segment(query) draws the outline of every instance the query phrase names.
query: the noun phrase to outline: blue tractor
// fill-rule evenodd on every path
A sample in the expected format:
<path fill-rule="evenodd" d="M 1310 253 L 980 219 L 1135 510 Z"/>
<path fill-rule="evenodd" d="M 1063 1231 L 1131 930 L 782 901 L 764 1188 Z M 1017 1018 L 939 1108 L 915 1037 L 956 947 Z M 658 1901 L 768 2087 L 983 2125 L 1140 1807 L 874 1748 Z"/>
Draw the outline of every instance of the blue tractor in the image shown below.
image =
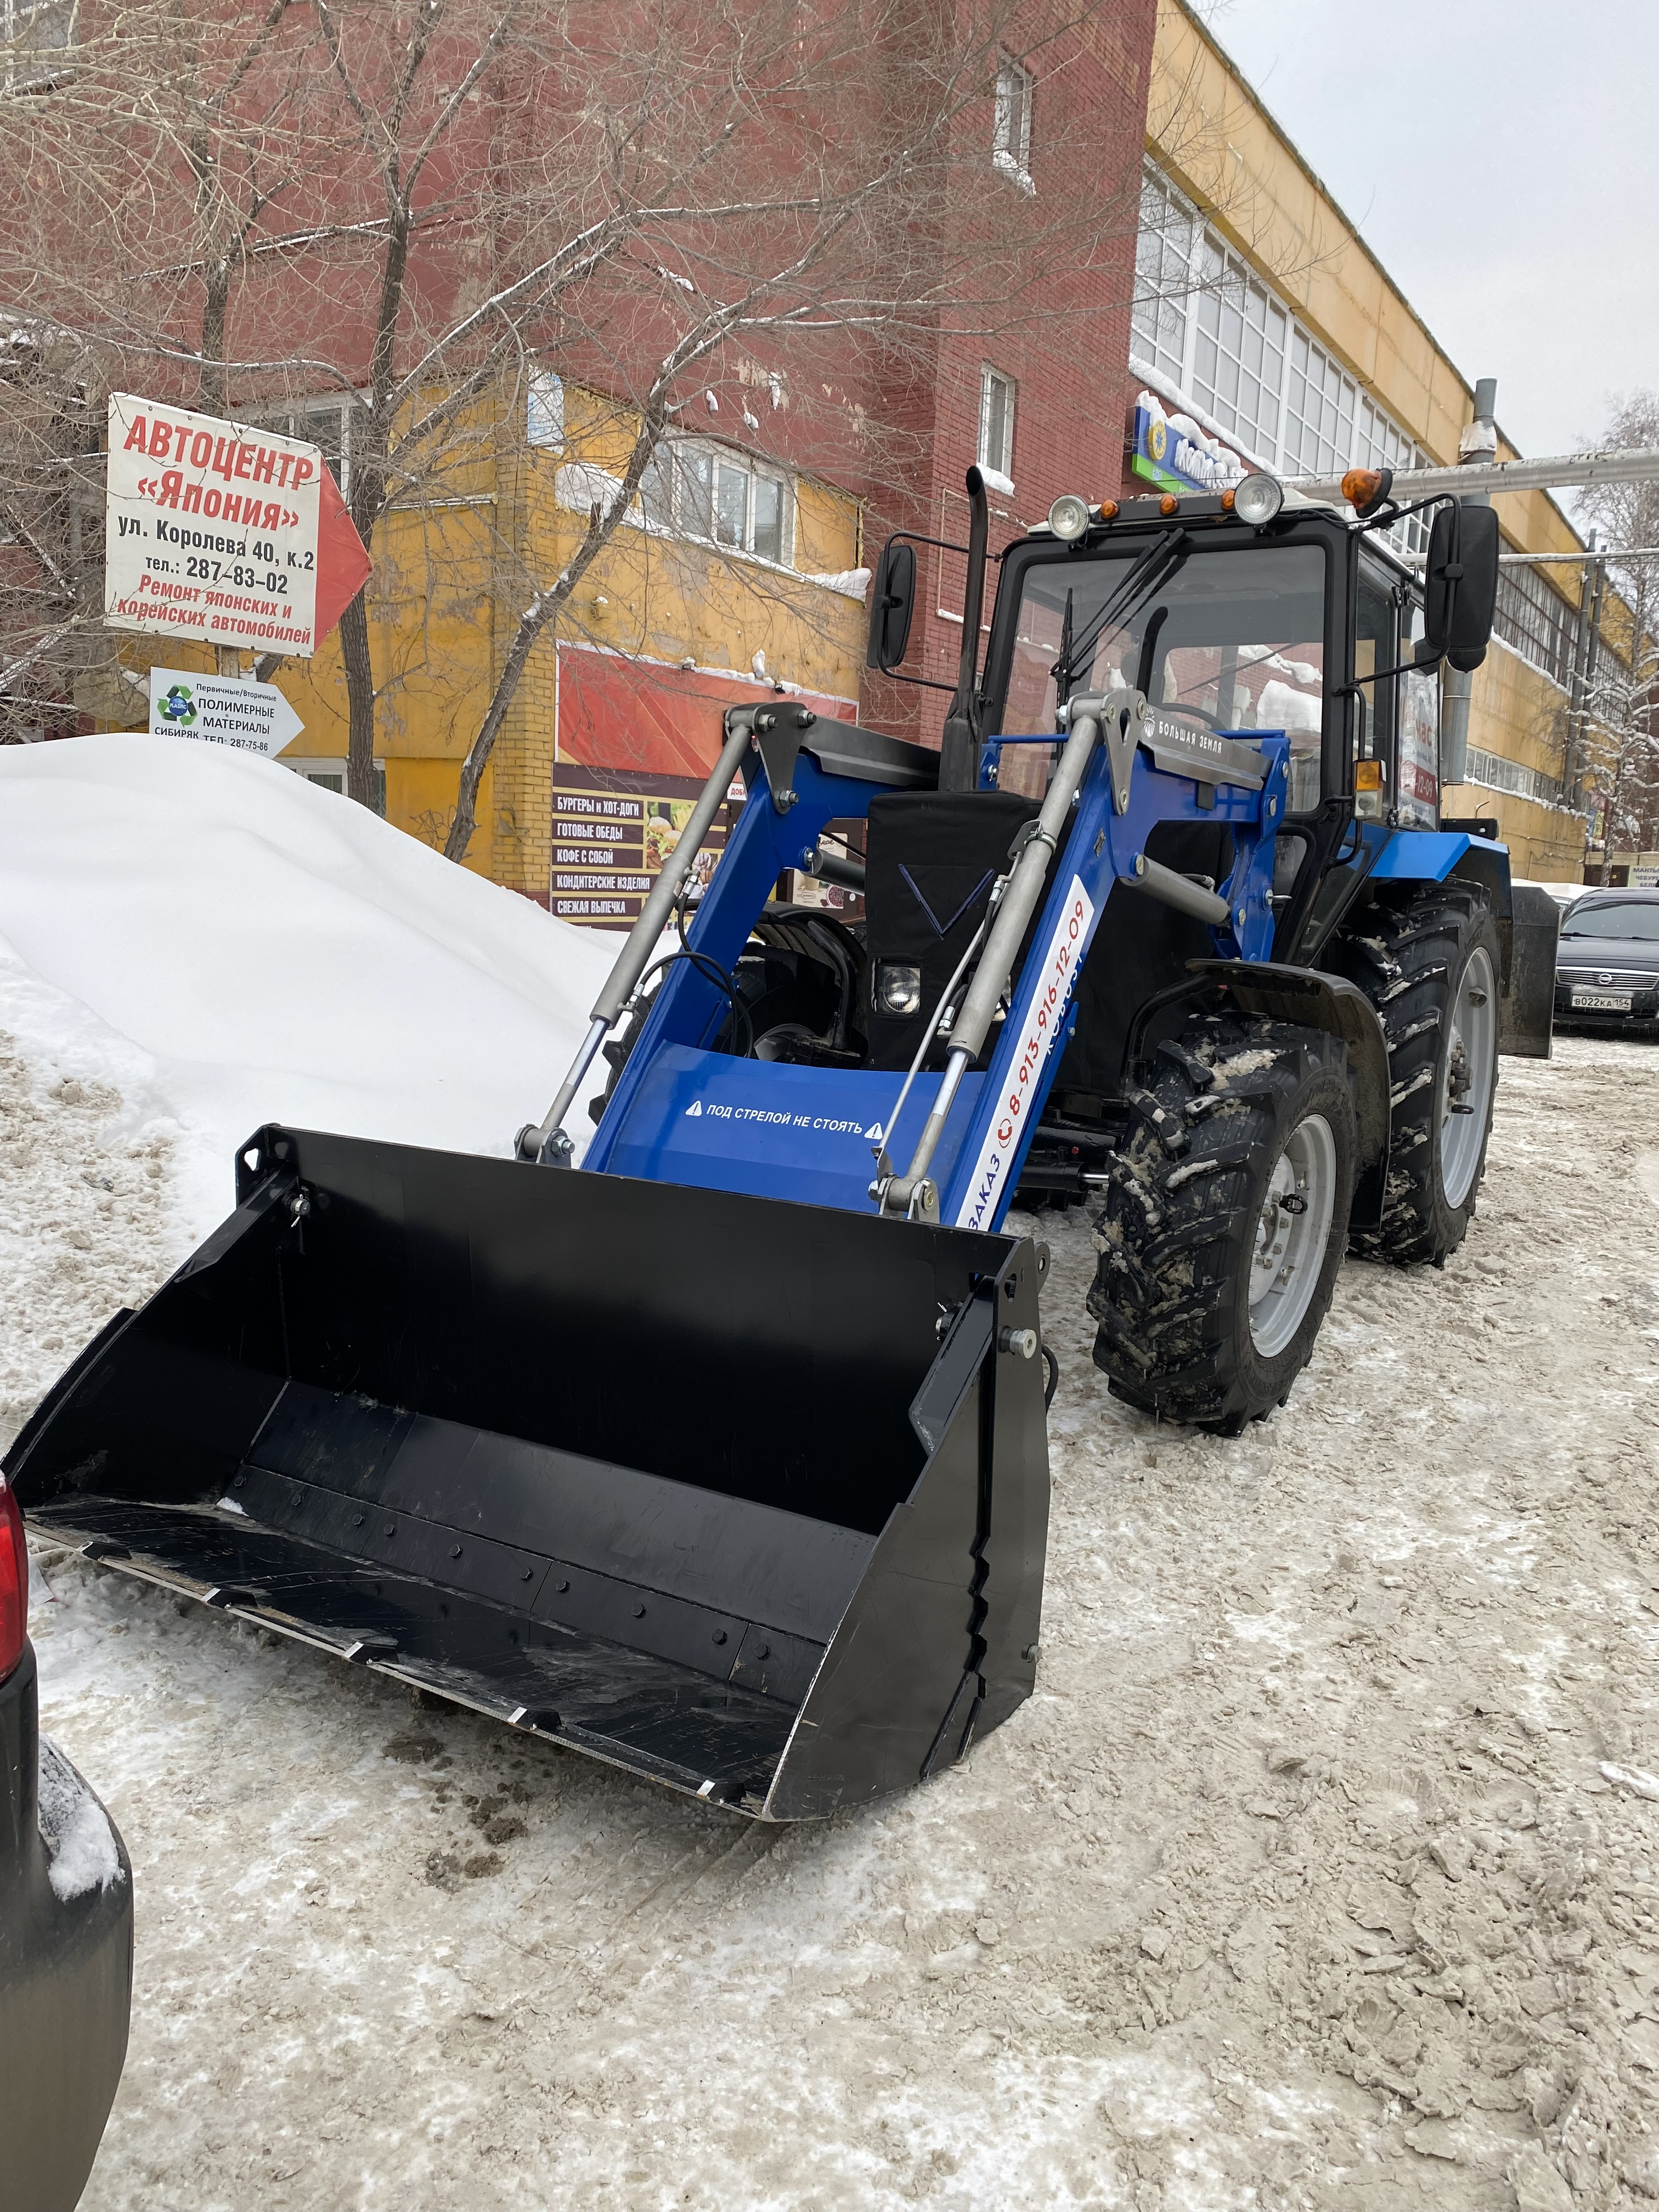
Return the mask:
<path fill-rule="evenodd" d="M 1284 1402 L 1310 1353 L 1346 1251 L 1443 1265 L 1464 1237 L 1482 1175 L 1501 1049 L 1548 1053 L 1555 910 L 1528 908 L 1491 823 L 1439 817 L 1438 665 L 1475 665 L 1493 619 L 1498 539 L 1490 508 L 1435 500 L 1420 563 L 1395 553 L 1413 519 L 1379 489 L 1358 515 L 1296 500 L 1264 476 L 1216 496 L 1056 502 L 1047 522 L 1006 549 L 980 667 L 988 516 L 974 470 L 963 661 L 939 751 L 814 714 L 787 695 L 727 712 L 720 758 L 614 969 L 559 1097 L 501 1161 L 267 1126 L 238 1156 L 235 1212 L 140 1312 L 118 1315 L 53 1388 L 4 1462 L 31 1517 L 98 1558 L 668 1786 L 768 1819 L 812 1818 L 916 1782 L 1009 1717 L 1036 1682 L 1048 1498 L 1044 1408 L 1058 1370 L 1042 1339 L 1042 1243 L 1006 1225 L 1010 1207 L 1087 1202 L 1097 1210 L 1096 1358 L 1116 1395 L 1154 1417 L 1233 1431 Z M 901 535 L 884 548 L 873 590 L 870 664 L 902 676 L 922 541 Z M 791 871 L 856 888 L 861 919 L 773 896 Z M 721 808 L 735 817 L 702 896 L 697 857 Z M 580 1164 L 566 1117 L 588 1085 L 595 1126 Z"/>

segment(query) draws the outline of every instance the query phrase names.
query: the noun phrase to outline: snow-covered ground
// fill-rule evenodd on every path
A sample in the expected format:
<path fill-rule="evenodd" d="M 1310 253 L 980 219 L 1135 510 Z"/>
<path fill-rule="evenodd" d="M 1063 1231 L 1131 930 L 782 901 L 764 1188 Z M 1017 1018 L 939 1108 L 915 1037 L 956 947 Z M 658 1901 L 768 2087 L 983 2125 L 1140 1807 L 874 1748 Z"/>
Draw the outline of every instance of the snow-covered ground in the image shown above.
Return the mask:
<path fill-rule="evenodd" d="M 1282 1413 L 1233 1442 L 1162 1431 L 1111 1401 L 1090 1362 L 1082 1298 L 1093 1257 L 1082 1215 L 1042 1222 L 1056 1251 L 1044 1322 L 1065 1369 L 1051 1423 L 1054 1492 L 1039 1694 L 959 1769 L 895 1802 L 810 1827 L 756 1829 L 153 1593 L 60 1553 L 42 1553 L 34 1619 L 47 1725 L 110 1803 L 135 1864 L 138 1978 L 128 2069 L 85 2201 L 88 2212 L 482 2207 L 1135 2207 L 1135 2211 L 1571 2212 L 1659 2197 L 1659 1563 L 1652 1405 L 1659 1324 L 1659 1048 L 1560 1040 L 1553 1063 L 1504 1062 L 1488 1181 L 1468 1245 L 1442 1274 L 1348 1265 L 1315 1360 Z M 114 1304 L 142 1295 L 198 1231 L 185 1160 L 205 1141 L 189 1042 L 95 1023 L 44 933 L 1 974 L 0 1254 L 7 1278 L 3 1382 L 15 1418 Z M 489 1140 L 523 1115 L 512 1078 L 479 1110 Z M 275 1109 L 240 1094 L 231 1139 Z"/>

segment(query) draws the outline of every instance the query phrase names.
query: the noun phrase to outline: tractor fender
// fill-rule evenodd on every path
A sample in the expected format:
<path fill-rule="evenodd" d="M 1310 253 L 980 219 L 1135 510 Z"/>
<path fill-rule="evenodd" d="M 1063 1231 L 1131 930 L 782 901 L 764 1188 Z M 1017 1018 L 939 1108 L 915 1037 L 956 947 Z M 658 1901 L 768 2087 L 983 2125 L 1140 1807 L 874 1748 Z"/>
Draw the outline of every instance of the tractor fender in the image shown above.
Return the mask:
<path fill-rule="evenodd" d="M 1426 885 L 1450 879 L 1469 883 L 1483 890 L 1497 923 L 1501 954 L 1500 987 L 1506 997 L 1509 993 L 1513 955 L 1514 903 L 1509 850 L 1503 843 L 1460 830 L 1443 829 L 1433 831 L 1395 830 L 1389 834 L 1370 872 L 1368 881 Z"/>
<path fill-rule="evenodd" d="M 1388 1046 L 1381 1018 L 1366 994 L 1352 981 L 1317 970 L 1285 963 L 1217 960 L 1193 963 L 1194 973 L 1224 987 L 1230 1002 L 1241 1011 L 1323 1030 L 1346 1044 L 1358 1131 L 1357 1164 L 1363 1172 L 1382 1170 L 1378 1182 L 1385 1178 L 1390 1113 Z"/>
<path fill-rule="evenodd" d="M 1470 884 L 1483 891 L 1496 922 L 1500 950 L 1500 1052 L 1508 1055 L 1549 1058 L 1553 1030 L 1555 955 L 1560 915 L 1549 894 L 1534 886 L 1513 883 L 1508 848 L 1494 838 L 1472 832 L 1497 825 L 1484 821 L 1459 829 L 1446 827 L 1437 832 L 1393 832 L 1371 869 L 1370 878 L 1426 885 L 1448 880 Z"/>

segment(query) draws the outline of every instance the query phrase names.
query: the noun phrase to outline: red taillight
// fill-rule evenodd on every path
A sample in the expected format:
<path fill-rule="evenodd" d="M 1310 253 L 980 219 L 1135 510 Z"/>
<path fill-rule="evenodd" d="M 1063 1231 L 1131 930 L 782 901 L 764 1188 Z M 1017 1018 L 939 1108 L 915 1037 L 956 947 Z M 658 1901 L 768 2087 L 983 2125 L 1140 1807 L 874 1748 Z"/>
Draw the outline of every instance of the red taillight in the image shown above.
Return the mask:
<path fill-rule="evenodd" d="M 28 1578 L 28 1563 L 22 1518 L 15 1497 L 3 1478 L 0 1476 L 0 1680 L 10 1674 L 22 1656 L 27 1627 Z"/>

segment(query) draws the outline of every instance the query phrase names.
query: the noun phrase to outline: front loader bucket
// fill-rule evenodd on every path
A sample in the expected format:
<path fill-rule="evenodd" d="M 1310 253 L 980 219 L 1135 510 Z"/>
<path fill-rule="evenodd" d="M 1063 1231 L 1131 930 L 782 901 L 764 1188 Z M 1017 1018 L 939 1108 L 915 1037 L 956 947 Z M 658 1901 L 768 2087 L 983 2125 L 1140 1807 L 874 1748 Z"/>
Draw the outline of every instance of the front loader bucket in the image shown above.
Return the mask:
<path fill-rule="evenodd" d="M 696 1189 L 268 1127 L 240 1156 L 237 1210 L 140 1312 L 119 1314 L 60 1378 L 4 1462 L 32 1522 L 95 1558 L 669 1785 L 772 1819 L 809 1818 L 914 1782 L 1006 1717 L 1033 1685 L 1048 1497 L 1041 1362 L 1034 1358 L 1040 1259 L 1030 1242 Z"/>

